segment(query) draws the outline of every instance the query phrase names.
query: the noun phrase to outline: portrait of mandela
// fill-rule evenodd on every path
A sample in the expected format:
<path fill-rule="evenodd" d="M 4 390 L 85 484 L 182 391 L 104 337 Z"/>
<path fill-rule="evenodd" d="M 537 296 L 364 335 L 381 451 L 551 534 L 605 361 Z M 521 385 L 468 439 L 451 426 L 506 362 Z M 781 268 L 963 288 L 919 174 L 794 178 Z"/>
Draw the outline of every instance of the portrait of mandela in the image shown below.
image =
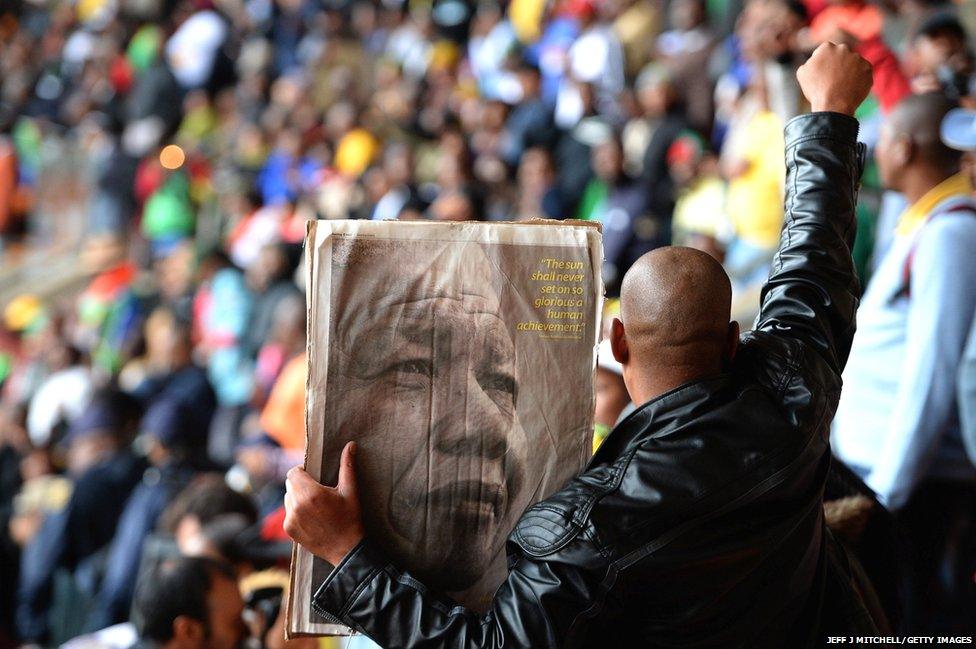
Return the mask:
<path fill-rule="evenodd" d="M 523 349 L 516 342 L 535 342 L 515 328 L 517 320 L 533 317 L 530 287 L 522 287 L 543 251 L 531 246 L 488 245 L 468 242 L 414 241 L 337 237 L 333 243 L 327 380 L 322 459 L 323 478 L 334 470 L 342 446 L 351 439 L 360 445 L 357 470 L 367 536 L 423 583 L 475 609 L 483 609 L 505 571 L 504 548 L 507 536 L 526 508 L 562 484 L 551 466 L 556 460 L 579 467 L 587 433 L 578 423 L 587 421 L 587 399 L 563 412 L 545 410 L 553 386 L 544 381 L 546 365 L 558 361 L 558 354 L 577 345 L 572 341 L 551 349 Z M 312 583 L 320 584 L 332 569 L 327 563 L 315 559 Z"/>

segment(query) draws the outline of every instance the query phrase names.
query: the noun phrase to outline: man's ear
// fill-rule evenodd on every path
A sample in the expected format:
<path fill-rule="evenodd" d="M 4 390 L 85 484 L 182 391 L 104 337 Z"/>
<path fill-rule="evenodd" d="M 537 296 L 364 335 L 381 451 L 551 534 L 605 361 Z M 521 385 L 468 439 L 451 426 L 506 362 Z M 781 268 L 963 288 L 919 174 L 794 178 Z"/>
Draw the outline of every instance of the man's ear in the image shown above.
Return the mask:
<path fill-rule="evenodd" d="M 614 318 L 611 326 L 610 339 L 611 350 L 615 359 L 622 364 L 627 364 L 629 360 L 629 348 L 623 324 L 619 318 Z"/>
<path fill-rule="evenodd" d="M 896 139 L 892 146 L 892 158 L 898 167 L 903 167 L 907 165 L 913 160 L 916 155 L 916 148 L 910 137 L 905 136 L 901 136 Z"/>
<path fill-rule="evenodd" d="M 733 360 L 738 349 L 740 333 L 740 328 L 737 321 L 730 321 L 728 328 L 724 361 L 726 365 L 730 364 Z"/>
<path fill-rule="evenodd" d="M 173 624 L 173 639 L 177 641 L 179 646 L 203 646 L 205 638 L 204 627 L 202 622 L 186 615 L 181 615 L 174 619 Z"/>

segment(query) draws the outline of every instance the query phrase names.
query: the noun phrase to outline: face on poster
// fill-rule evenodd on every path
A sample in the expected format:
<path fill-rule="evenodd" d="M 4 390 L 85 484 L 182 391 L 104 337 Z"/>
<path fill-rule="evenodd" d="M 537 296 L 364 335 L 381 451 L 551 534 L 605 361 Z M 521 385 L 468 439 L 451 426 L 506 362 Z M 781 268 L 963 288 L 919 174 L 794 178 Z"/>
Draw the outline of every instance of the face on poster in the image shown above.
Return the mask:
<path fill-rule="evenodd" d="M 542 246 L 336 238 L 332 250 L 327 386 L 322 451 L 323 482 L 335 475 L 340 449 L 350 439 L 358 442 L 357 473 L 367 535 L 397 563 L 426 585 L 474 609 L 483 610 L 505 574 L 505 539 L 525 509 L 555 488 L 580 466 L 591 420 L 591 401 L 567 396 L 573 387 L 540 370 L 590 349 L 586 333 L 549 339 L 536 331 L 522 331 L 518 323 L 539 320 L 539 271 L 541 258 L 588 259 L 586 247 L 569 251 Z M 316 559 L 311 583 L 320 585 L 332 568 Z M 594 311 L 590 296 L 579 299 L 581 313 Z M 585 362 L 580 384 L 589 384 Z"/>

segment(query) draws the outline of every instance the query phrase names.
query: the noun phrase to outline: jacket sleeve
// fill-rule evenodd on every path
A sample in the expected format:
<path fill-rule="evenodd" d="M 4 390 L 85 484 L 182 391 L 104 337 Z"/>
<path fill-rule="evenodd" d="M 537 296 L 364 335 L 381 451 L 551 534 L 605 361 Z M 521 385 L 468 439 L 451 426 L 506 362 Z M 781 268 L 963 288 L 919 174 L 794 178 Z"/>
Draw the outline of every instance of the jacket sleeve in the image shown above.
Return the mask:
<path fill-rule="evenodd" d="M 609 573 L 608 566 L 599 553 L 588 551 L 584 541 L 576 538 L 557 554 L 540 559 L 522 555 L 511 568 L 507 579 L 496 591 L 489 611 L 482 615 L 437 597 L 408 574 L 399 571 L 366 541 L 351 551 L 313 596 L 313 608 L 330 619 L 334 619 L 368 636 L 385 649 L 404 647 L 574 647 L 583 645 L 589 624 L 602 610 L 601 585 Z"/>
<path fill-rule="evenodd" d="M 857 189 L 863 165 L 863 147 L 856 142 L 858 123 L 851 117 L 835 113 L 814 113 L 793 118 L 785 128 L 787 177 L 786 181 L 785 222 L 779 249 L 774 258 L 769 279 L 763 289 L 756 330 L 797 339 L 818 353 L 839 376 L 846 363 L 855 329 L 855 312 L 858 304 L 859 286 L 851 254 L 856 227 L 855 212 Z"/>

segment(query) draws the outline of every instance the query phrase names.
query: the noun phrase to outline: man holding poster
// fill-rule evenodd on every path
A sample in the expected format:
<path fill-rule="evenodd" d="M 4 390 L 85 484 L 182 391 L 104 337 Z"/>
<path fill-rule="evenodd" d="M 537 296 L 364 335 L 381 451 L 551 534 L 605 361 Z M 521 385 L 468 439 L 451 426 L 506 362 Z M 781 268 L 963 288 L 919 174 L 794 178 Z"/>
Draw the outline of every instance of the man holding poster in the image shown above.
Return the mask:
<path fill-rule="evenodd" d="M 643 404 L 613 431 L 583 473 L 521 516 L 508 540 L 509 573 L 484 614 L 437 595 L 401 568 L 364 530 L 356 473 L 370 457 L 350 443 L 343 450 L 336 488 L 324 487 L 299 468 L 289 472 L 285 529 L 304 549 L 336 566 L 316 590 L 313 607 L 386 647 L 419 646 L 514 647 L 645 646 L 748 647 L 819 646 L 827 635 L 872 634 L 876 628 L 850 584 L 844 556 L 824 527 L 822 495 L 830 459 L 828 435 L 853 334 L 858 289 L 850 252 L 854 231 L 854 209 L 862 159 L 853 112 L 871 89 L 871 66 L 845 47 L 825 43 L 798 72 L 799 82 L 815 113 L 797 118 L 786 126 L 787 222 L 763 297 L 756 330 L 740 338 L 737 324 L 729 321 L 731 288 L 722 268 L 708 256 L 690 249 L 664 248 L 642 257 L 626 275 L 621 290 L 621 318 L 613 323 L 611 345 L 634 403 Z"/>

